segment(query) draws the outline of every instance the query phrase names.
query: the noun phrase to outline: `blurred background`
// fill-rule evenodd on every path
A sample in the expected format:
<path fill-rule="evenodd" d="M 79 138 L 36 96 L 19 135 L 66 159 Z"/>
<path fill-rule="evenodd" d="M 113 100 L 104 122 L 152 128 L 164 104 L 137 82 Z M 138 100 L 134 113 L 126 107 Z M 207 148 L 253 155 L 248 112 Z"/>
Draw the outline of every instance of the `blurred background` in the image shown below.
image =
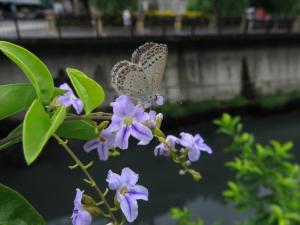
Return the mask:
<path fill-rule="evenodd" d="M 140 183 L 150 189 L 150 201 L 140 203 L 140 215 L 136 224 L 176 224 L 169 217 L 168 212 L 171 207 L 188 207 L 194 214 L 196 218 L 203 218 L 209 225 L 218 220 L 223 224 L 229 225 L 250 215 L 252 210 L 243 213 L 237 212 L 232 205 L 223 201 L 222 192 L 226 187 L 226 182 L 234 176 L 223 164 L 233 157 L 223 153 L 224 147 L 228 145 L 229 140 L 218 134 L 212 120 L 219 117 L 225 111 L 235 115 L 241 115 L 245 130 L 255 134 L 259 142 L 266 143 L 270 139 L 285 141 L 292 140 L 295 144 L 295 149 L 300 147 L 299 133 L 300 127 L 300 0 L 107 0 L 0 0 L 0 39 L 14 42 L 30 50 L 42 59 L 49 68 L 54 77 L 57 86 L 66 81 L 65 67 L 73 67 L 83 71 L 96 80 L 105 88 L 107 98 L 100 110 L 109 110 L 109 102 L 117 96 L 110 83 L 111 77 L 110 72 L 114 64 L 121 60 L 130 60 L 132 52 L 139 46 L 148 41 L 168 44 L 169 54 L 166 69 L 160 91 L 166 100 L 166 104 L 156 110 L 164 113 L 163 129 L 169 134 L 177 135 L 183 130 L 194 134 L 200 133 L 214 150 L 213 155 L 202 155 L 200 161 L 194 164 L 204 178 L 196 184 L 189 176 L 179 176 L 177 167 L 166 159 L 154 157 L 153 152 L 156 143 L 146 147 L 136 147 L 134 140 L 130 149 L 122 153 L 120 157 L 111 159 L 107 162 L 96 162 L 92 173 L 104 188 L 107 171 L 111 168 L 117 173 L 127 165 L 140 174 Z M 73 207 L 73 199 L 76 187 L 89 190 L 85 183 L 80 183 L 81 171 L 70 171 L 66 166 L 72 162 L 54 141 L 49 143 L 39 159 L 30 167 L 26 166 L 21 152 L 22 144 L 16 145 L 0 153 L 0 182 L 14 188 L 26 197 L 41 213 L 51 225 L 59 225 L 70 224 L 70 217 Z M 19 69 L 2 54 L 0 60 L 0 83 L 28 82 Z M 5 137 L 22 119 L 25 114 L 21 113 L 12 118 L 1 121 L 0 136 Z M 70 144 L 84 160 L 98 160 L 96 152 L 87 155 L 82 150 L 83 142 L 75 141 Z M 298 164 L 300 160 L 300 152 L 294 151 Z"/>

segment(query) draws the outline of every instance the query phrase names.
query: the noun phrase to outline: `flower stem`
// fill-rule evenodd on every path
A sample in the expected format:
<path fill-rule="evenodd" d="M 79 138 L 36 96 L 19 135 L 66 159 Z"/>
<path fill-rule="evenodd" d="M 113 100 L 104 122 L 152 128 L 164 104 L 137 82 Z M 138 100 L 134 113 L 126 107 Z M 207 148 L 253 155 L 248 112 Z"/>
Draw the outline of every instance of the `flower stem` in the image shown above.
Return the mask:
<path fill-rule="evenodd" d="M 22 137 L 22 131 L 18 132 L 15 132 L 17 133 L 8 136 L 2 139 L 0 139 L 0 145 L 2 145 L 8 142 L 16 140 Z"/>
<path fill-rule="evenodd" d="M 96 112 L 88 115 L 70 115 L 66 116 L 66 120 L 111 120 L 112 116 L 112 114 L 110 113 L 100 112 Z M 0 140 L 0 145 L 2 145 L 8 142 L 16 140 L 22 137 L 22 131 L 20 131 L 1 139 Z"/>
<path fill-rule="evenodd" d="M 94 112 L 96 113 L 92 113 L 87 115 L 68 115 L 66 118 L 66 120 L 80 120 L 84 119 L 89 120 L 111 120 L 112 116 L 112 114 L 111 113 L 99 112 Z"/>
<path fill-rule="evenodd" d="M 111 209 L 112 209 L 111 207 L 105 198 L 104 194 L 96 183 L 95 181 L 90 174 L 85 166 L 80 160 L 74 153 L 72 150 L 58 135 L 54 134 L 53 133 L 53 137 L 57 140 L 59 144 L 61 144 L 66 151 L 71 157 L 74 161 L 79 167 L 82 171 L 86 177 L 88 181 L 92 184 L 91 186 L 95 189 L 101 200 L 103 202 L 107 209 L 111 219 L 112 219 L 114 225 L 117 225 L 118 223 Z"/>

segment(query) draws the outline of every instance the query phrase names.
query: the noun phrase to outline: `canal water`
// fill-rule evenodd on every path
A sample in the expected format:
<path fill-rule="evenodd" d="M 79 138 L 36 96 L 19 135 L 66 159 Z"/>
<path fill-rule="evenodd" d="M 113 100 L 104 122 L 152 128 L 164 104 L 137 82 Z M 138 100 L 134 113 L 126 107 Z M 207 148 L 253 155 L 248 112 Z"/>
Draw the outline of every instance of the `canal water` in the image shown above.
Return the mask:
<path fill-rule="evenodd" d="M 135 224 L 171 225 L 176 223 L 168 217 L 168 212 L 171 207 L 188 207 L 193 213 L 196 218 L 203 218 L 207 224 L 212 224 L 215 220 L 227 225 L 233 225 L 235 220 L 241 220 L 252 212 L 241 213 L 235 211 L 232 205 L 224 202 L 221 192 L 226 188 L 226 182 L 232 178 L 232 173 L 224 167 L 224 163 L 232 158 L 232 155 L 224 154 L 223 150 L 230 142 L 228 138 L 216 133 L 216 128 L 212 123 L 211 119 L 200 118 L 191 125 L 185 125 L 177 121 L 178 124 L 173 124 L 172 129 L 167 129 L 166 133 L 177 135 L 181 131 L 201 134 L 214 151 L 212 155 L 202 154 L 200 161 L 193 164 L 196 169 L 201 172 L 203 179 L 196 183 L 188 176 L 179 176 L 178 167 L 165 158 L 155 158 L 153 152 L 156 143 L 145 147 L 139 146 L 133 141 L 129 150 L 124 151 L 119 158 L 111 158 L 106 162 L 99 161 L 96 152 L 84 153 L 82 149 L 83 142 L 77 141 L 69 142 L 77 154 L 87 162 L 91 160 L 95 161 L 92 173 L 102 188 L 106 186 L 105 179 L 109 168 L 118 173 L 122 168 L 128 166 L 141 175 L 138 183 L 146 186 L 150 193 L 148 202 L 139 201 L 139 218 Z M 0 181 L 22 193 L 40 212 L 51 225 L 58 225 L 71 224 L 70 217 L 73 207 L 73 200 L 75 193 L 75 188 L 85 189 L 89 194 L 93 192 L 82 180 L 82 173 L 78 170 L 70 170 L 66 167 L 73 163 L 60 146 L 51 141 L 36 162 L 30 167 L 24 165 L 20 145 L 0 153 Z M 300 163 L 300 110 L 272 114 L 251 116 L 247 115 L 242 117 L 244 129 L 255 134 L 258 142 L 267 143 L 269 139 L 276 139 L 282 142 L 292 140 L 295 144 L 293 152 L 296 156 L 296 160 Z M 101 220 L 98 224 L 106 224 Z"/>

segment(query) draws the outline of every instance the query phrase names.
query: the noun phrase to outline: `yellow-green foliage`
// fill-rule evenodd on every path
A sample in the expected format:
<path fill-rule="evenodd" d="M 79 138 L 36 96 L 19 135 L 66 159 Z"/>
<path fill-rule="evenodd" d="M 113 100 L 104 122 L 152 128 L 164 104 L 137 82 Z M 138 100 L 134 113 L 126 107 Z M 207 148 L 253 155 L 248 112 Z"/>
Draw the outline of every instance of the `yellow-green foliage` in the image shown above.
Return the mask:
<path fill-rule="evenodd" d="M 293 156 L 290 152 L 293 145 L 292 142 L 282 143 L 272 140 L 269 145 L 263 145 L 255 142 L 255 138 L 253 134 L 242 131 L 242 125 L 239 117 L 232 117 L 225 113 L 221 118 L 213 122 L 219 127 L 219 132 L 227 135 L 231 137 L 233 141 L 231 145 L 225 149 L 228 152 L 233 152 L 236 157 L 225 165 L 235 172 L 235 179 L 228 182 L 228 189 L 224 191 L 224 197 L 230 202 L 235 203 L 238 209 L 255 209 L 255 213 L 247 222 L 247 224 L 260 225 L 295 225 L 300 223 L 300 170 L 299 165 L 293 162 Z"/>

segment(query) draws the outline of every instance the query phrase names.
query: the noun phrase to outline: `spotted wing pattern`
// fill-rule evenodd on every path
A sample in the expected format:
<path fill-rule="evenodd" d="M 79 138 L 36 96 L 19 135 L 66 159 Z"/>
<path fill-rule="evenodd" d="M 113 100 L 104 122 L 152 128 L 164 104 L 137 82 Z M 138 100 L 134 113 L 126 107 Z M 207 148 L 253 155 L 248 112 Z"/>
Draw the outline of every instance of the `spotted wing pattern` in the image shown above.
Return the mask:
<path fill-rule="evenodd" d="M 136 64 L 140 65 L 143 69 L 147 76 L 147 78 L 152 88 L 153 95 L 154 93 L 155 95 L 160 86 L 161 81 L 163 77 L 163 74 L 165 69 L 168 52 L 167 46 L 164 44 L 149 43 L 148 46 L 147 43 L 146 43 L 144 48 L 141 49 L 146 49 L 140 56 L 137 63 Z M 149 47 L 147 49 L 146 46 L 147 46 Z"/>
<path fill-rule="evenodd" d="M 140 99 L 143 101 L 151 100 L 156 93 L 160 85 L 163 75 L 166 63 L 167 53 L 167 46 L 163 44 L 159 44 L 150 42 L 143 45 L 136 49 L 132 55 L 132 62 L 126 61 L 121 61 L 114 66 L 112 70 L 112 85 L 120 95 L 121 94 L 129 95 L 135 98 Z"/>
<path fill-rule="evenodd" d="M 114 65 L 114 67 L 113 67 L 111 72 L 112 78 L 112 84 L 114 85 L 116 82 L 117 77 L 119 73 L 119 70 L 123 67 L 130 64 L 131 62 L 124 60 L 122 61 L 121 61 Z"/>
<path fill-rule="evenodd" d="M 112 71 L 112 84 L 119 94 L 123 94 L 131 96 L 140 99 L 145 100 L 149 93 L 149 86 L 147 80 L 146 75 L 143 70 L 140 66 L 127 61 L 121 61 L 114 66 L 115 70 Z"/>
<path fill-rule="evenodd" d="M 158 44 L 152 42 L 148 42 L 148 43 L 143 44 L 145 45 L 140 46 L 133 52 L 132 56 L 131 61 L 136 64 L 139 64 L 141 56 L 144 54 L 150 49 L 154 46 Z"/>

